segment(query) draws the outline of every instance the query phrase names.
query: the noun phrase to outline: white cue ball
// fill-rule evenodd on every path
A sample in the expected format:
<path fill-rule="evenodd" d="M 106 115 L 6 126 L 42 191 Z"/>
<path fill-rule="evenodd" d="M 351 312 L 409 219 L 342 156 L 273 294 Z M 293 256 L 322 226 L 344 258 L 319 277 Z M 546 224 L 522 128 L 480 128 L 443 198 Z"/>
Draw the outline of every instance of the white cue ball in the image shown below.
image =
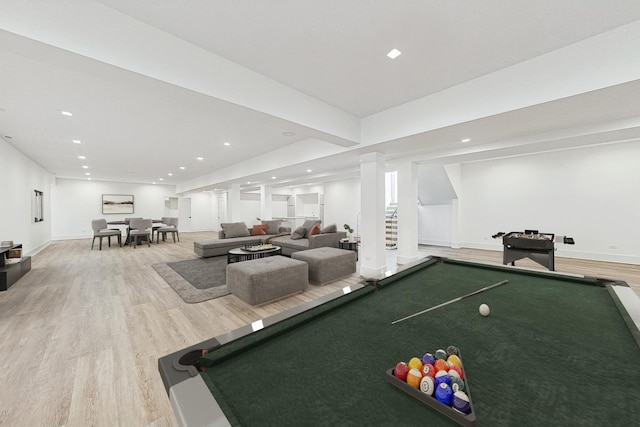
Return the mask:
<path fill-rule="evenodd" d="M 490 310 L 489 306 L 485 304 L 481 304 L 479 307 L 479 313 L 483 316 L 489 316 L 490 312 Z"/>

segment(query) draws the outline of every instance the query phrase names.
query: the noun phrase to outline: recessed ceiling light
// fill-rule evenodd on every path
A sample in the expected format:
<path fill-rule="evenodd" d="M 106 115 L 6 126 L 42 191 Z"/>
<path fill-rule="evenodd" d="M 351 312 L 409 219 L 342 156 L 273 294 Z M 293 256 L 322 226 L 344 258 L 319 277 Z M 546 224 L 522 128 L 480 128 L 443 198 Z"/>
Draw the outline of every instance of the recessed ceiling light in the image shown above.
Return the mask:
<path fill-rule="evenodd" d="M 82 160 L 86 159 L 86 157 L 82 155 L 80 155 L 79 154 L 78 159 L 82 159 Z"/>
<path fill-rule="evenodd" d="M 389 58 L 394 59 L 398 57 L 401 53 L 400 51 L 394 48 L 394 49 L 391 50 L 387 55 Z"/>
<path fill-rule="evenodd" d="M 183 166 L 180 166 L 179 169 L 183 170 L 187 169 Z"/>
<path fill-rule="evenodd" d="M 311 169 L 307 169 L 306 172 L 309 173 L 313 171 Z"/>
<path fill-rule="evenodd" d="M 87 169 L 90 168 L 86 165 L 83 165 L 82 167 L 83 169 Z"/>
<path fill-rule="evenodd" d="M 71 141 L 75 144 L 81 144 L 81 140 L 74 139 Z"/>
<path fill-rule="evenodd" d="M 461 142 L 466 143 L 466 142 L 470 142 L 472 140 L 469 138 L 464 138 L 466 139 L 462 139 Z"/>
<path fill-rule="evenodd" d="M 281 135 L 289 137 L 291 136 L 295 136 L 296 135 L 295 132 L 287 131 L 281 133 L 283 134 Z"/>
<path fill-rule="evenodd" d="M 247 181 L 247 184 L 251 184 L 251 181 Z"/>
<path fill-rule="evenodd" d="M 232 145 L 228 142 L 224 142 L 224 144 L 222 145 L 228 146 Z"/>
<path fill-rule="evenodd" d="M 163 178 L 159 178 L 160 181 L 163 181 Z"/>
<path fill-rule="evenodd" d="M 93 179 L 90 177 L 86 179 L 91 180 Z"/>
<path fill-rule="evenodd" d="M 173 174 L 172 173 L 168 173 L 168 176 L 173 176 Z"/>
<path fill-rule="evenodd" d="M 197 161 L 198 160 L 202 161 L 203 159 L 203 157 L 197 157 Z"/>
<path fill-rule="evenodd" d="M 61 111 L 61 114 L 67 116 L 72 116 L 73 114 L 71 112 L 65 111 Z"/>
<path fill-rule="evenodd" d="M 87 176 L 92 175 L 88 172 L 84 174 Z"/>
<path fill-rule="evenodd" d="M 274 180 L 277 178 L 274 176 L 273 176 L 270 178 Z"/>
<path fill-rule="evenodd" d="M 151 183 L 155 185 L 157 183 L 155 181 Z"/>

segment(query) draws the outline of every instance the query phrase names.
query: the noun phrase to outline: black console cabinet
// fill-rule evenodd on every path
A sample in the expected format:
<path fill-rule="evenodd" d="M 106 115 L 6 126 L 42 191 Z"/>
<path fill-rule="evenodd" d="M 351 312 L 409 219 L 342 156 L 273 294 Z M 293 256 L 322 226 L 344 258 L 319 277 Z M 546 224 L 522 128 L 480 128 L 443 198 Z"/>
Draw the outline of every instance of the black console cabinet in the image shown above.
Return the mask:
<path fill-rule="evenodd" d="M 31 269 L 31 258 L 28 256 L 21 257 L 19 262 L 8 262 L 10 251 L 23 248 L 21 244 L 17 244 L 9 247 L 0 247 L 0 291 L 5 291 L 16 282 Z"/>

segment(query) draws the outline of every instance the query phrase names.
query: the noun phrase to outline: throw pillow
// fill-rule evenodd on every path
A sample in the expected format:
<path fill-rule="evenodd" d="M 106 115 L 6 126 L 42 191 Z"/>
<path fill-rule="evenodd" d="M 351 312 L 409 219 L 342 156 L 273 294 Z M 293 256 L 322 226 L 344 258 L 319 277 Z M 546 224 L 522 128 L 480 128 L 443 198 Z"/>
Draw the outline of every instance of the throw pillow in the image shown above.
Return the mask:
<path fill-rule="evenodd" d="M 304 238 L 305 234 L 305 230 L 306 231 L 302 225 L 292 232 L 291 237 L 292 240 L 296 240 Z"/>
<path fill-rule="evenodd" d="M 305 220 L 304 224 L 301 226 L 305 229 L 305 233 L 303 237 L 308 237 L 309 233 L 309 232 L 314 225 L 316 224 L 320 224 L 322 222 L 319 220 Z"/>
<path fill-rule="evenodd" d="M 254 225 L 252 228 L 251 232 L 251 236 L 266 235 L 267 233 L 268 224 L 264 224 L 260 225 Z"/>
<path fill-rule="evenodd" d="M 273 234 L 277 234 L 279 233 L 279 229 L 281 222 L 281 220 L 262 220 L 262 224 L 264 225 L 268 225 L 268 227 L 266 230 L 266 234 L 272 235 Z"/>
<path fill-rule="evenodd" d="M 246 237 L 250 236 L 248 228 L 244 222 L 238 222 L 236 223 L 222 223 L 221 226 L 224 232 L 225 238 Z"/>
<path fill-rule="evenodd" d="M 320 233 L 320 224 L 318 223 L 313 226 L 309 232 L 309 236 L 312 236 Z"/>
<path fill-rule="evenodd" d="M 337 225 L 335 224 L 331 224 L 329 225 L 323 229 L 322 229 L 320 233 L 322 234 L 331 233 L 336 233 L 337 231 Z"/>

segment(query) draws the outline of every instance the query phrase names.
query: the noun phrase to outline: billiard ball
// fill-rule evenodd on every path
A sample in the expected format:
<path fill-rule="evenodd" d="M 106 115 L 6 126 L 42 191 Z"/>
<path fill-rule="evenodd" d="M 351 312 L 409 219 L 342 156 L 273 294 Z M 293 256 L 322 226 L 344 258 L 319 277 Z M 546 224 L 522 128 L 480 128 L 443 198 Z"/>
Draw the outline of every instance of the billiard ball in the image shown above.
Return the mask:
<path fill-rule="evenodd" d="M 447 347 L 446 352 L 449 355 L 457 355 L 458 353 L 458 348 L 455 346 L 452 345 Z"/>
<path fill-rule="evenodd" d="M 448 406 L 450 406 L 452 398 L 453 393 L 449 385 L 445 383 L 441 383 L 440 385 L 436 387 L 435 396 L 438 401 Z"/>
<path fill-rule="evenodd" d="M 451 387 L 453 392 L 460 391 L 465 391 L 466 387 L 464 382 L 461 378 L 451 377 Z"/>
<path fill-rule="evenodd" d="M 422 362 L 424 366 L 424 364 L 429 364 L 433 365 L 435 362 L 435 357 L 430 353 L 425 353 L 422 358 Z"/>
<path fill-rule="evenodd" d="M 408 365 L 409 369 L 416 369 L 421 372 L 423 365 L 422 361 L 419 358 L 415 357 L 414 357 L 409 360 Z"/>
<path fill-rule="evenodd" d="M 451 378 L 458 377 L 456 378 L 460 378 L 460 373 L 453 369 L 453 365 L 450 370 L 449 368 L 448 374 Z"/>
<path fill-rule="evenodd" d="M 393 372 L 395 377 L 403 381 L 406 381 L 406 378 L 409 371 L 409 369 L 406 363 L 404 362 L 399 362 L 395 367 Z"/>
<path fill-rule="evenodd" d="M 469 414 L 471 410 L 470 403 L 468 396 L 462 391 L 457 391 L 453 393 L 452 402 L 451 404 L 453 408 L 465 414 Z"/>
<path fill-rule="evenodd" d="M 426 376 L 421 379 L 420 384 L 420 391 L 430 396 L 432 396 L 435 388 L 435 385 L 432 377 Z"/>
<path fill-rule="evenodd" d="M 420 384 L 421 379 L 423 378 L 421 373 L 418 369 L 413 368 L 411 369 L 410 369 L 407 375 L 406 380 L 407 384 L 413 387 L 418 388 Z"/>
<path fill-rule="evenodd" d="M 457 376 L 463 379 L 464 379 L 464 375 L 462 369 L 459 367 L 455 365 L 451 365 L 449 371 L 450 376 L 452 372 L 456 372 Z"/>
<path fill-rule="evenodd" d="M 437 372 L 438 371 L 443 371 L 441 370 L 447 371 L 449 370 L 449 366 L 447 362 L 443 359 L 438 359 L 437 361 L 436 359 L 434 366 Z"/>
<path fill-rule="evenodd" d="M 433 365 L 429 364 L 425 364 L 424 366 L 423 364 L 422 372 L 423 376 L 435 377 L 436 371 L 435 367 Z"/>
<path fill-rule="evenodd" d="M 479 307 L 479 312 L 482 316 L 486 317 L 489 316 L 490 312 L 490 309 L 488 305 L 486 304 L 481 304 Z"/>
<path fill-rule="evenodd" d="M 451 378 L 447 372 L 445 371 L 439 371 L 436 373 L 435 380 L 435 384 L 437 388 L 440 384 L 445 383 L 448 385 L 452 384 L 451 383 Z"/>
<path fill-rule="evenodd" d="M 447 357 L 447 361 L 450 365 L 454 365 L 460 367 L 462 366 L 462 364 L 461 359 L 456 355 L 449 355 L 448 359 Z"/>
<path fill-rule="evenodd" d="M 445 350 L 441 349 L 437 349 L 435 353 L 435 358 L 438 359 L 445 359 L 447 358 L 447 354 Z"/>

